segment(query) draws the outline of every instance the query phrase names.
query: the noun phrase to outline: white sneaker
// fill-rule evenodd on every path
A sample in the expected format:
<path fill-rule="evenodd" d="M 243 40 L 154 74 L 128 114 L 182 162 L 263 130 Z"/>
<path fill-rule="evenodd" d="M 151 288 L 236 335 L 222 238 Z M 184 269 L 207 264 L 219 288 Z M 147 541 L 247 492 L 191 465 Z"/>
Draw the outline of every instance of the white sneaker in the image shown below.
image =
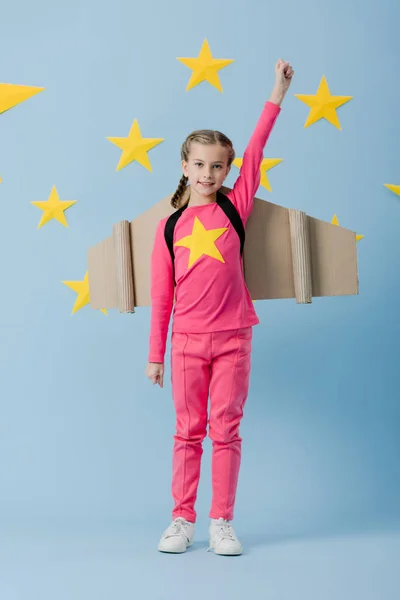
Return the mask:
<path fill-rule="evenodd" d="M 209 547 L 207 551 L 214 550 L 214 553 L 221 555 L 241 555 L 243 550 L 241 544 L 237 538 L 233 527 L 230 522 L 222 518 L 217 519 L 212 519 L 209 529 Z"/>
<path fill-rule="evenodd" d="M 182 553 L 193 544 L 194 532 L 194 523 L 189 522 L 181 517 L 177 517 L 163 533 L 158 546 L 158 550 L 161 552 L 178 553 Z"/>

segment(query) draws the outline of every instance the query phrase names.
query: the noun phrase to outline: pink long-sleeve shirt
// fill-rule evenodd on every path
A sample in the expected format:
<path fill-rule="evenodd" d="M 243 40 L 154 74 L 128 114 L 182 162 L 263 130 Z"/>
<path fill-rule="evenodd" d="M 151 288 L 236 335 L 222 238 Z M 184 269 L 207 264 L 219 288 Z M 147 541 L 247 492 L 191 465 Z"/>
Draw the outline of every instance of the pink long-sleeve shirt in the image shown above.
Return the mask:
<path fill-rule="evenodd" d="M 175 276 L 176 290 L 174 286 L 174 274 L 171 256 L 164 237 L 164 230 L 168 216 L 158 222 L 151 259 L 151 310 L 149 362 L 164 362 L 170 318 L 173 309 L 173 322 L 172 331 L 189 333 L 221 331 L 256 325 L 259 321 L 245 281 L 238 234 L 219 205 L 215 202 L 203 205 L 188 206 L 177 221 L 174 232 Z M 264 107 L 245 151 L 239 175 L 228 197 L 235 206 L 245 227 L 253 207 L 253 200 L 260 184 L 260 168 L 266 143 L 281 109 L 278 105 L 267 101 Z"/>

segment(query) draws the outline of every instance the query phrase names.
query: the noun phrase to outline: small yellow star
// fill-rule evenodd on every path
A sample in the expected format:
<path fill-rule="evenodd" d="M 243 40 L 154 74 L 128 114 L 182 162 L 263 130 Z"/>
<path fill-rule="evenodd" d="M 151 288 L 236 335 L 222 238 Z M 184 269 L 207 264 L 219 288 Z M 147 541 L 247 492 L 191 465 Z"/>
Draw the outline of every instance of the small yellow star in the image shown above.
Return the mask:
<path fill-rule="evenodd" d="M 336 214 L 335 214 L 332 219 L 331 224 L 338 226 L 339 226 L 339 222 Z M 364 238 L 364 235 L 356 235 L 356 242 Z"/>
<path fill-rule="evenodd" d="M 386 184 L 384 184 L 384 186 L 394 193 L 400 196 L 400 185 Z"/>
<path fill-rule="evenodd" d="M 197 58 L 176 58 L 183 64 L 193 70 L 192 74 L 186 89 L 188 91 L 202 82 L 207 81 L 218 90 L 221 92 L 223 91 L 218 74 L 218 71 L 232 63 L 234 59 L 217 59 L 213 58 L 207 39 L 205 39 L 199 54 Z"/>
<path fill-rule="evenodd" d="M 136 160 L 140 164 L 152 173 L 152 168 L 148 157 L 147 152 L 154 147 L 164 141 L 164 138 L 142 138 L 141 131 L 136 118 L 131 127 L 128 137 L 124 138 L 118 137 L 108 137 L 107 139 L 117 146 L 123 151 L 116 169 L 118 171 L 126 166 L 131 162 Z"/>
<path fill-rule="evenodd" d="M 323 118 L 340 130 L 341 128 L 336 111 L 337 108 L 351 100 L 353 96 L 332 96 L 329 89 L 325 76 L 323 76 L 320 82 L 318 90 L 315 95 L 311 95 L 295 94 L 296 97 L 312 109 L 311 110 L 304 126 L 305 128 Z"/>
<path fill-rule="evenodd" d="M 225 262 L 221 254 L 214 243 L 228 228 L 220 228 L 207 231 L 197 216 L 195 217 L 192 234 L 183 238 L 175 243 L 174 245 L 190 249 L 190 255 L 189 257 L 188 270 L 201 256 L 206 255 L 211 257 L 221 262 Z"/>
<path fill-rule="evenodd" d="M 54 185 L 51 190 L 50 195 L 47 201 L 33 201 L 30 203 L 44 211 L 37 228 L 41 227 L 52 219 L 56 220 L 66 227 L 68 226 L 64 212 L 66 210 L 77 202 L 76 200 L 66 201 L 60 201 L 58 193 Z"/>
<path fill-rule="evenodd" d="M 40 92 L 46 88 L 40 87 L 28 86 L 3 83 L 0 83 L 0 113 L 3 113 L 19 104 Z"/>
<path fill-rule="evenodd" d="M 267 159 L 263 159 L 260 168 L 261 176 L 260 185 L 267 189 L 268 191 L 272 192 L 272 189 L 266 173 L 271 169 L 283 161 L 283 159 L 265 158 Z M 239 168 L 241 168 L 243 162 L 243 158 L 237 158 L 233 161 L 233 165 Z"/>
<path fill-rule="evenodd" d="M 86 272 L 83 280 L 79 281 L 62 281 L 63 285 L 64 284 L 77 293 L 78 295 L 72 310 L 72 314 L 73 314 L 84 307 L 90 303 L 89 281 L 88 276 L 88 272 Z M 100 309 L 106 315 L 108 314 L 106 309 Z"/>

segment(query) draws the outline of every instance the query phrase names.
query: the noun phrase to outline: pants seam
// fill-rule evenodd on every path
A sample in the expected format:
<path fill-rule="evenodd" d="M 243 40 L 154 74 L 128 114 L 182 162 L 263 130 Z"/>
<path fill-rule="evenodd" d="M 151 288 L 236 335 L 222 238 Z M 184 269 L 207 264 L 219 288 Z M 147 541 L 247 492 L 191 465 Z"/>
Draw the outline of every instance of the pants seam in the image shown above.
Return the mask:
<path fill-rule="evenodd" d="M 188 408 L 187 398 L 186 371 L 186 359 L 185 350 L 188 343 L 188 334 L 185 334 L 186 338 L 182 351 L 183 373 L 184 383 L 185 405 L 188 417 L 187 421 L 188 425 L 188 429 L 186 433 L 190 432 L 190 412 Z M 184 461 L 183 459 L 184 469 L 181 487 L 181 493 L 180 510 L 183 510 L 182 504 L 182 500 L 184 496 L 185 489 L 186 473 L 187 459 L 187 441 L 185 441 L 184 446 Z"/>
<path fill-rule="evenodd" d="M 223 431 L 226 432 L 226 413 L 231 404 L 232 400 L 233 392 L 234 381 L 235 379 L 233 375 L 236 369 L 238 361 L 239 347 L 239 342 L 238 338 L 239 330 L 236 330 L 236 336 L 237 348 L 235 358 L 234 367 L 232 371 L 231 385 L 230 392 L 229 400 L 226 405 L 222 418 Z M 230 472 L 232 456 L 232 451 L 229 446 L 228 455 L 228 476 L 230 479 Z M 227 515 L 228 508 L 227 503 L 227 498 L 225 493 L 225 504 L 223 512 L 224 515 Z M 228 490 L 229 488 L 229 482 L 228 484 Z"/>

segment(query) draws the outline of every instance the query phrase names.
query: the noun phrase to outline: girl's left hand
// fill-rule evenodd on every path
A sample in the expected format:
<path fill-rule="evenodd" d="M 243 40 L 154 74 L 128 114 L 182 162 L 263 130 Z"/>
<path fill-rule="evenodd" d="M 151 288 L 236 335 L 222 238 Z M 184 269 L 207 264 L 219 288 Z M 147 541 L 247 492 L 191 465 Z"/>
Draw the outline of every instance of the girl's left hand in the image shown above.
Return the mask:
<path fill-rule="evenodd" d="M 275 66 L 276 80 L 276 84 L 285 95 L 291 83 L 294 72 L 289 62 L 284 61 L 283 59 L 279 59 Z"/>

